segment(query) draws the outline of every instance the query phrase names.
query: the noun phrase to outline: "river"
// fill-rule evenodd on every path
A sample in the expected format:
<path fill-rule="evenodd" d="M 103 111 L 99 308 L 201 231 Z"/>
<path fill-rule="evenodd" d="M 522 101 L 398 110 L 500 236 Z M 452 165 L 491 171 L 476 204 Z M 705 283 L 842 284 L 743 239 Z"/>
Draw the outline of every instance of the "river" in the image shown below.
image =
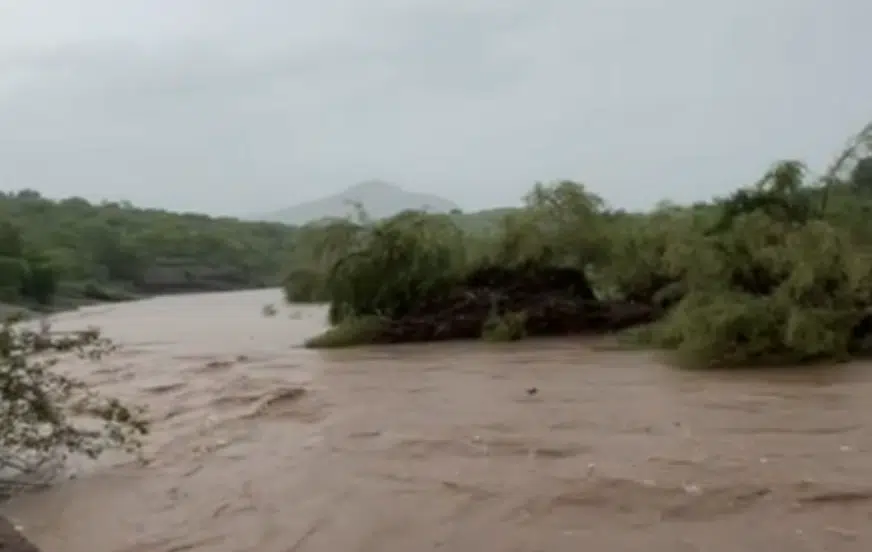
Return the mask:
<path fill-rule="evenodd" d="M 177 296 L 85 309 L 55 317 L 56 328 L 100 327 L 123 348 L 99 364 L 73 366 L 95 389 L 147 405 L 154 424 L 145 467 L 114 456 L 84 469 L 75 479 L 5 504 L 2 508 L 44 552 L 403 552 L 433 550 L 511 552 L 643 551 L 858 551 L 872 548 L 872 366 L 857 364 L 802 371 L 710 373 L 681 371 L 666 366 L 652 353 L 617 351 L 590 340 L 545 340 L 502 345 L 466 343 L 327 351 L 304 350 L 299 343 L 324 327 L 324 308 L 281 306 L 276 317 L 262 315 L 263 304 L 281 304 L 279 291 L 263 291 Z"/>

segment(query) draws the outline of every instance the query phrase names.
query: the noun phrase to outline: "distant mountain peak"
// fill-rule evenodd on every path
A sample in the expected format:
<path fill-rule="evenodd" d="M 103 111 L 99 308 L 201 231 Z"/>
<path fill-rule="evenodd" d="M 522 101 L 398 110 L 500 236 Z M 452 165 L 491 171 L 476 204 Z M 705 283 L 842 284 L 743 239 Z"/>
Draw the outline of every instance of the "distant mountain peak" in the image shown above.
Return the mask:
<path fill-rule="evenodd" d="M 381 180 L 374 179 L 361 182 L 348 188 L 344 193 L 390 193 L 394 192 L 401 193 L 406 193 L 406 191 L 394 184 Z"/>
<path fill-rule="evenodd" d="M 368 214 L 375 219 L 387 218 L 405 210 L 418 209 L 425 209 L 430 212 L 440 212 L 447 213 L 459 208 L 456 204 L 444 198 L 435 195 L 408 191 L 395 184 L 377 179 L 371 179 L 353 185 L 342 192 L 317 200 L 307 202 L 251 218 L 297 225 L 326 218 L 346 217 L 354 214 L 354 208 L 350 203 L 360 203 Z"/>

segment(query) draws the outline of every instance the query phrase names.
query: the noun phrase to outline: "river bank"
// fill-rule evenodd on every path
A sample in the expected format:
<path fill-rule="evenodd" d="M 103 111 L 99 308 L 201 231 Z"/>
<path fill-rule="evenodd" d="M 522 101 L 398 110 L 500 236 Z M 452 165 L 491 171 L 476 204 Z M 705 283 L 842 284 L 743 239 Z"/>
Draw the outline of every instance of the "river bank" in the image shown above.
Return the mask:
<path fill-rule="evenodd" d="M 35 317 L 49 316 L 88 307 L 130 302 L 166 296 L 193 294 L 239 292 L 262 289 L 264 285 L 187 285 L 151 286 L 149 291 L 121 286 L 63 283 L 51 304 L 41 305 L 34 303 L 16 303 L 0 302 L 0 320 L 11 317 L 28 319 Z"/>

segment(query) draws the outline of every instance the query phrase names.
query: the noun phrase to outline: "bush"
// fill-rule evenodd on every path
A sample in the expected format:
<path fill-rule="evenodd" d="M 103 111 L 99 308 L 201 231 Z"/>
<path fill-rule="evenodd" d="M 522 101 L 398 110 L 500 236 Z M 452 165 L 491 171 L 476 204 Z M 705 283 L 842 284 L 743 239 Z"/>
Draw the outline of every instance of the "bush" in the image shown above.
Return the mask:
<path fill-rule="evenodd" d="M 57 272 L 50 262 L 40 257 L 34 257 L 28 261 L 29 270 L 22 286 L 22 295 L 35 301 L 41 305 L 46 305 L 50 304 L 57 290 L 58 284 Z"/>
<path fill-rule="evenodd" d="M 862 245 L 851 240 L 850 235 L 824 219 L 823 213 L 811 203 L 813 187 L 803 184 L 801 167 L 793 162 L 776 166 L 755 188 L 740 191 L 723 203 L 722 215 L 716 225 L 694 244 L 690 255 L 676 258 L 686 276 L 689 292 L 652 331 L 641 335 L 652 344 L 676 350 L 680 362 L 700 366 L 800 363 L 825 360 L 843 360 L 863 349 L 863 335 L 857 331 L 872 306 L 872 264 Z"/>
<path fill-rule="evenodd" d="M 23 285 L 28 275 L 28 267 L 26 262 L 22 259 L 10 257 L 0 256 L 0 301 L 13 302 L 20 298 Z"/>
<path fill-rule="evenodd" d="M 864 168 L 872 156 L 872 128 L 870 124 L 822 177 L 814 178 L 800 161 L 776 163 L 759 181 L 726 197 L 685 207 L 661 203 L 651 214 L 613 211 L 581 184 L 565 181 L 535 186 L 522 208 L 510 211 L 494 224 L 469 224 L 475 231 L 462 231 L 464 215 L 445 216 L 411 212 L 383 221 L 336 222 L 312 230 L 313 243 L 331 243 L 331 247 L 310 247 L 310 251 L 329 251 L 298 267 L 300 283 L 305 281 L 330 303 L 331 338 L 310 340 L 310 346 L 347 345 L 353 340 L 382 343 L 475 338 L 512 341 L 528 335 L 563 335 L 585 331 L 610 332 L 632 327 L 627 336 L 647 345 L 674 351 L 679 362 L 696 366 L 725 366 L 841 360 L 872 350 L 872 232 L 867 221 L 872 209 Z"/>
<path fill-rule="evenodd" d="M 75 354 L 82 358 L 96 360 L 113 350 L 113 345 L 94 329 L 68 333 L 52 332 L 46 324 L 38 330 L 27 329 L 7 320 L 0 328 L 0 469 L 6 478 L 0 481 L 0 493 L 7 494 L 21 488 L 43 485 L 51 481 L 69 454 L 82 454 L 94 459 L 109 449 L 118 448 L 135 454 L 141 445 L 140 438 L 149 431 L 141 410 L 125 406 L 116 399 L 101 397 L 81 382 L 55 370 L 65 354 Z"/>
<path fill-rule="evenodd" d="M 370 343 L 374 342 L 390 322 L 378 316 L 366 316 L 364 317 L 354 317 L 346 318 L 339 324 L 330 328 L 323 333 L 307 340 L 305 346 L 311 348 L 338 348 Z"/>
<path fill-rule="evenodd" d="M 485 340 L 495 342 L 505 342 L 521 340 L 526 334 L 525 323 L 526 325 L 526 314 L 523 312 L 508 312 L 501 316 L 492 314 L 486 321 L 482 331 L 482 336 Z"/>
<path fill-rule="evenodd" d="M 378 316 L 392 319 L 404 316 L 414 311 L 418 303 L 425 297 L 449 294 L 465 266 L 465 252 L 462 231 L 447 217 L 414 212 L 407 212 L 387 220 L 362 228 L 344 255 L 331 265 L 326 275 L 326 291 L 331 300 L 331 322 L 335 324 L 350 316 L 355 318 Z"/>

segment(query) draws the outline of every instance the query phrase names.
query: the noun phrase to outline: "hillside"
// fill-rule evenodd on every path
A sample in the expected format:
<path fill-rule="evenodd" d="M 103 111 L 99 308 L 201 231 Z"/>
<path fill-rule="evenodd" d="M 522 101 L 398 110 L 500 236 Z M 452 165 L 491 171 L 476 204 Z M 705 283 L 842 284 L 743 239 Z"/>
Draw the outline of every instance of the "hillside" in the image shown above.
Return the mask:
<path fill-rule="evenodd" d="M 357 184 L 340 193 L 317 200 L 302 203 L 273 212 L 257 215 L 250 218 L 266 221 L 297 225 L 325 218 L 344 217 L 354 213 L 353 204 L 360 203 L 372 218 L 385 218 L 409 209 L 425 209 L 431 212 L 448 212 L 459 208 L 455 203 L 435 195 L 410 192 L 390 183 L 374 180 Z"/>
<path fill-rule="evenodd" d="M 295 230 L 280 224 L 244 221 L 190 213 L 182 214 L 152 209 L 139 209 L 127 204 L 110 203 L 94 204 L 77 197 L 58 201 L 45 198 L 35 191 L 0 192 L 0 315 L 3 304 L 53 308 L 63 308 L 89 302 L 120 300 L 141 295 L 253 288 L 276 284 L 280 279 L 286 252 L 292 250 Z"/>

